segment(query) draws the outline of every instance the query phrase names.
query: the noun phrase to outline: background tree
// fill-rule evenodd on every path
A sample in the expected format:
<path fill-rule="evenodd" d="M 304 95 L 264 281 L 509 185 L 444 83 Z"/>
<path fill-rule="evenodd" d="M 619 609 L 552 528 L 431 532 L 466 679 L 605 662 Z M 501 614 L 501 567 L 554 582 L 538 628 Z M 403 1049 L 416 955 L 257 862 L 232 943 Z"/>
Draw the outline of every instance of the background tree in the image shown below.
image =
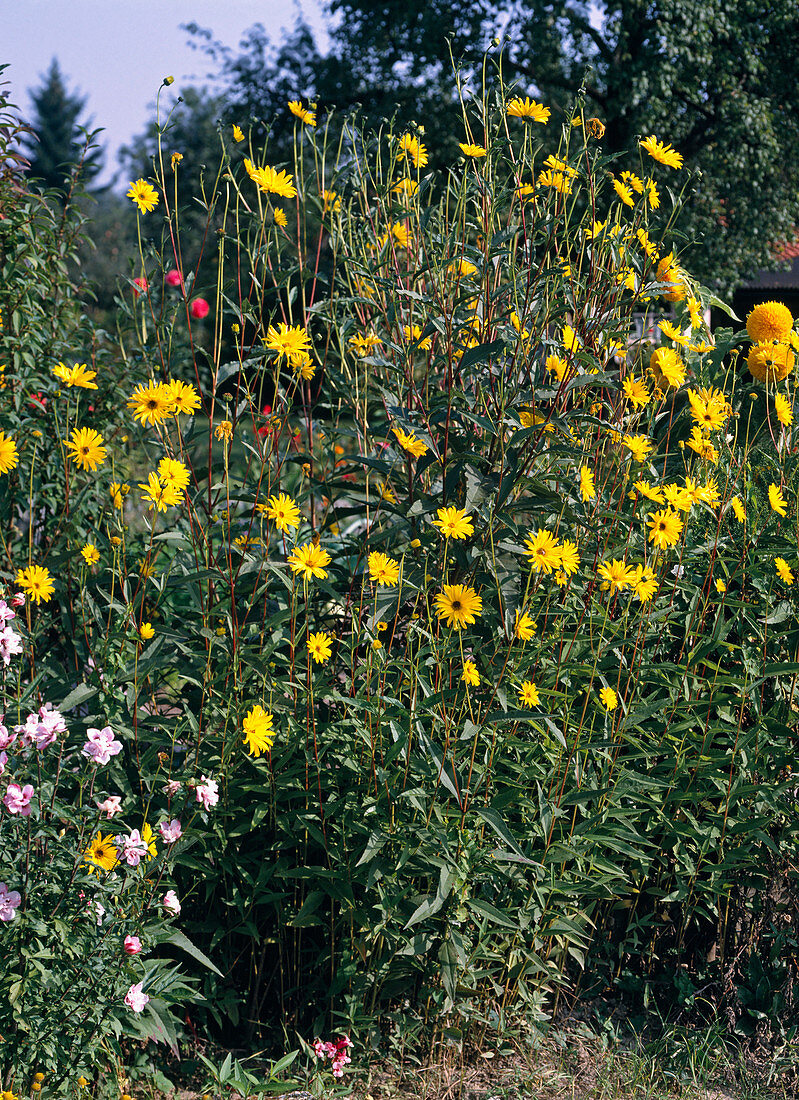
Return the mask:
<path fill-rule="evenodd" d="M 37 182 L 46 189 L 53 189 L 66 195 L 70 187 L 69 181 L 78 165 L 84 186 L 88 186 L 102 168 L 102 150 L 91 142 L 91 136 L 79 121 L 86 105 L 86 99 L 67 90 L 57 59 L 54 58 L 39 88 L 29 91 L 33 107 L 30 124 L 31 135 L 27 149 L 30 164 L 29 178 Z"/>

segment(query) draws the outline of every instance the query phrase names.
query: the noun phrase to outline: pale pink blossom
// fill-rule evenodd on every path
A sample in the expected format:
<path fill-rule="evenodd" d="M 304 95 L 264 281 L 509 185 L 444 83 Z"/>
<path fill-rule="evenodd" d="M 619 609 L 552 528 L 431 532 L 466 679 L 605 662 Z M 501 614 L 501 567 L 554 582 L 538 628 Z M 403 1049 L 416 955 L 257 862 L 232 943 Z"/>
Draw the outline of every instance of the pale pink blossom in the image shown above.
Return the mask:
<path fill-rule="evenodd" d="M 169 822 L 161 822 L 158 826 L 159 831 L 165 844 L 173 844 L 181 837 L 182 833 L 181 822 L 177 819 L 173 819 Z"/>
<path fill-rule="evenodd" d="M 22 787 L 15 783 L 10 783 L 3 799 L 3 802 L 10 813 L 15 814 L 19 813 L 23 816 L 29 816 L 31 812 L 30 804 L 34 791 L 32 784 L 26 784 Z"/>
<path fill-rule="evenodd" d="M 66 724 L 62 715 L 48 703 L 41 707 L 38 712 L 33 712 L 28 715 L 24 724 L 14 728 L 24 743 L 34 745 L 38 749 L 42 750 L 55 742 L 59 733 L 66 732 Z"/>
<path fill-rule="evenodd" d="M 172 779 L 168 781 L 163 788 L 164 793 L 171 799 L 173 797 L 180 791 L 182 786 L 181 781 Z"/>
<path fill-rule="evenodd" d="M 181 911 L 181 904 L 174 890 L 168 890 L 162 900 L 162 905 L 167 912 L 175 916 L 179 915 Z"/>
<path fill-rule="evenodd" d="M 141 837 L 139 830 L 134 830 L 127 836 L 121 835 L 116 837 L 115 841 L 121 853 L 120 860 L 124 859 L 129 866 L 138 866 L 141 860 L 148 856 L 148 848 L 147 844 Z"/>
<path fill-rule="evenodd" d="M 126 955 L 132 956 L 141 953 L 142 949 L 142 943 L 138 936 L 131 935 L 127 935 L 123 942 L 123 949 Z"/>
<path fill-rule="evenodd" d="M 114 733 L 109 725 L 101 729 L 91 728 L 87 729 L 87 741 L 81 750 L 83 755 L 91 759 L 98 765 L 108 764 L 111 758 L 122 751 L 122 743 L 114 739 Z"/>
<path fill-rule="evenodd" d="M 0 921 L 8 922 L 15 918 L 17 908 L 18 908 L 21 902 L 21 894 L 17 891 L 9 891 L 5 883 L 0 881 Z"/>
<path fill-rule="evenodd" d="M 10 626 L 5 626 L 0 631 L 0 656 L 5 666 L 9 665 L 12 657 L 22 653 L 22 638 Z"/>
<path fill-rule="evenodd" d="M 93 906 L 96 917 L 96 922 L 99 927 L 101 924 L 106 912 L 105 908 L 100 901 L 94 901 Z M 90 909 L 92 906 L 90 902 Z"/>
<path fill-rule="evenodd" d="M 0 722 L 0 749 L 5 749 L 11 746 L 17 739 L 17 732 L 15 731 L 10 732 L 5 725 Z"/>
<path fill-rule="evenodd" d="M 26 597 L 24 592 L 17 592 L 11 599 L 11 604 L 16 607 L 24 607 L 26 602 Z"/>
<path fill-rule="evenodd" d="M 142 989 L 143 983 L 139 982 L 131 986 L 124 998 L 124 1003 L 135 1013 L 141 1013 L 149 1002 L 150 998 Z"/>
<path fill-rule="evenodd" d="M 8 756 L 4 751 L 0 751 L 0 776 L 4 773 L 6 765 L 8 761 Z"/>
<path fill-rule="evenodd" d="M 219 799 L 218 792 L 218 782 L 212 778 L 208 778 L 204 774 L 201 778 L 201 783 L 196 785 L 196 800 L 203 805 L 206 811 L 217 804 Z"/>
<path fill-rule="evenodd" d="M 16 612 L 10 608 L 4 599 L 0 599 L 0 623 L 4 623 L 13 620 L 16 616 Z"/>
<path fill-rule="evenodd" d="M 102 802 L 98 802 L 97 804 L 100 811 L 106 814 L 108 819 L 110 819 L 117 814 L 121 812 L 121 796 L 109 796 Z"/>

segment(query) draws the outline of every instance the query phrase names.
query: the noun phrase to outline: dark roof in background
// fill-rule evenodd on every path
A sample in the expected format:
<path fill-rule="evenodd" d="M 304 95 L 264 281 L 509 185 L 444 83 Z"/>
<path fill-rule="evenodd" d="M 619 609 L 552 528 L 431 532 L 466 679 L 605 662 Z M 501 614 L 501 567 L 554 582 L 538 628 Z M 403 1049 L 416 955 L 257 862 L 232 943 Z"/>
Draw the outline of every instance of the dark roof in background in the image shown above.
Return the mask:
<path fill-rule="evenodd" d="M 746 289 L 768 288 L 799 289 L 799 236 L 782 250 L 777 260 L 790 264 L 790 266 L 781 270 L 762 270 L 756 273 L 752 279 L 745 281 L 741 286 Z"/>

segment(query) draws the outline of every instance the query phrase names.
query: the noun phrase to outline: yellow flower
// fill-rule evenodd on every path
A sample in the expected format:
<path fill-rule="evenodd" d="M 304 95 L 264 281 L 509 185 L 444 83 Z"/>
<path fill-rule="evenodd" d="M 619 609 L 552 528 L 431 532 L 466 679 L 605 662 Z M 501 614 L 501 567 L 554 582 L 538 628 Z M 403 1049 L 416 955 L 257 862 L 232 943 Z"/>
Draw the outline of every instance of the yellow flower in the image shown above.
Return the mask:
<path fill-rule="evenodd" d="M 592 500 L 596 497 L 596 492 L 594 474 L 588 466 L 584 465 L 580 469 L 579 475 L 580 479 L 580 492 L 582 501 L 585 502 Z"/>
<path fill-rule="evenodd" d="M 83 1088 L 88 1087 L 89 1082 L 85 1077 L 81 1076 L 78 1079 L 79 1086 Z"/>
<path fill-rule="evenodd" d="M 47 602 L 51 599 L 54 591 L 54 583 L 47 568 L 34 565 L 30 565 L 17 571 L 16 578 L 16 584 L 27 593 L 30 598 L 38 604 L 40 601 Z"/>
<path fill-rule="evenodd" d="M 620 176 L 621 180 L 632 190 L 638 194 L 643 194 L 644 190 L 644 184 L 640 177 L 630 171 L 621 171 Z"/>
<path fill-rule="evenodd" d="M 689 337 L 685 335 L 673 324 L 669 320 L 665 320 L 659 323 L 660 330 L 669 338 L 684 347 L 688 342 Z"/>
<path fill-rule="evenodd" d="M 237 124 L 233 124 L 232 130 L 234 139 L 237 143 L 241 142 L 246 138 L 242 130 Z"/>
<path fill-rule="evenodd" d="M 19 457 L 16 445 L 13 439 L 5 436 L 4 432 L 0 429 L 0 475 L 5 474 L 10 470 L 17 466 Z"/>
<path fill-rule="evenodd" d="M 285 532 L 292 528 L 297 529 L 300 524 L 301 518 L 298 506 L 294 500 L 286 494 L 281 493 L 276 496 L 272 496 L 268 498 L 266 509 L 267 518 L 273 521 L 279 531 Z"/>
<path fill-rule="evenodd" d="M 171 486 L 178 492 L 182 492 L 188 487 L 190 480 L 190 473 L 186 466 L 178 460 L 166 457 L 159 462 L 158 469 L 158 475 L 164 486 Z"/>
<path fill-rule="evenodd" d="M 682 155 L 675 151 L 670 144 L 666 144 L 660 141 L 653 134 L 638 143 L 652 158 L 662 165 L 676 169 L 681 169 L 683 165 L 683 160 Z"/>
<path fill-rule="evenodd" d="M 657 281 L 666 284 L 666 288 L 662 293 L 664 298 L 670 302 L 676 302 L 684 300 L 686 296 L 685 274 L 681 268 L 675 263 L 673 254 L 670 253 L 659 261 L 656 272 Z"/>
<path fill-rule="evenodd" d="M 437 519 L 432 521 L 433 525 L 439 528 L 441 534 L 447 538 L 464 539 L 474 534 L 473 522 L 471 516 L 466 514 L 466 510 L 451 506 L 437 509 Z"/>
<path fill-rule="evenodd" d="M 560 570 L 568 577 L 574 574 L 579 567 L 580 561 L 577 544 L 567 539 L 566 538 L 558 548 Z"/>
<path fill-rule="evenodd" d="M 481 158 L 486 156 L 486 149 L 479 145 L 471 143 L 459 143 L 459 146 L 465 156 L 473 158 Z"/>
<path fill-rule="evenodd" d="M 287 216 L 281 208 L 275 208 L 273 212 L 273 216 L 275 224 L 282 228 L 286 228 L 288 220 Z"/>
<path fill-rule="evenodd" d="M 615 178 L 612 183 L 617 195 L 623 204 L 629 207 L 634 207 L 634 202 L 633 195 L 631 190 L 625 183 Z"/>
<path fill-rule="evenodd" d="M 704 390 L 696 391 L 689 388 L 687 393 L 691 410 L 691 415 L 697 426 L 707 432 L 716 431 L 722 428 L 730 412 L 730 407 L 724 394 L 719 390 Z"/>
<path fill-rule="evenodd" d="M 381 339 L 372 333 L 366 333 L 362 335 L 357 334 L 349 338 L 348 343 L 358 357 L 366 357 L 373 349 L 381 344 Z"/>
<path fill-rule="evenodd" d="M 297 193 L 293 183 L 293 177 L 285 171 L 278 171 L 272 167 L 268 166 L 256 168 L 249 159 L 245 157 L 244 162 L 245 171 L 262 192 L 269 194 L 275 194 L 281 197 L 290 198 L 295 198 Z"/>
<path fill-rule="evenodd" d="M 569 366 L 566 360 L 561 356 L 551 355 L 546 358 L 545 365 L 546 369 L 556 375 L 558 382 L 561 382 L 569 370 Z"/>
<path fill-rule="evenodd" d="M 507 116 L 545 125 L 549 121 L 551 110 L 527 97 L 523 99 L 519 96 L 511 98 L 506 109 Z"/>
<path fill-rule="evenodd" d="M 775 566 L 780 578 L 786 585 L 793 585 L 794 576 L 787 562 L 781 557 L 775 557 L 774 561 Z"/>
<path fill-rule="evenodd" d="M 232 422 L 228 420 L 223 420 L 214 428 L 214 433 L 217 440 L 224 440 L 228 441 L 232 440 L 233 428 Z"/>
<path fill-rule="evenodd" d="M 472 587 L 457 584 L 443 586 L 443 593 L 436 596 L 434 600 L 436 612 L 439 618 L 447 620 L 447 625 L 459 631 L 468 624 L 472 624 L 476 621 L 476 617 L 482 614 L 482 599 Z"/>
<path fill-rule="evenodd" d="M 623 390 L 627 398 L 633 405 L 636 409 L 644 407 L 649 403 L 651 396 L 645 382 L 632 376 L 629 376 L 624 379 L 623 386 Z"/>
<path fill-rule="evenodd" d="M 603 591 L 610 591 L 611 595 L 618 591 L 635 584 L 636 576 L 635 570 L 628 567 L 625 561 L 615 559 L 611 562 L 600 564 L 598 572 L 603 581 L 601 586 Z"/>
<path fill-rule="evenodd" d="M 264 342 L 266 347 L 276 353 L 279 361 L 286 357 L 292 361 L 310 353 L 311 347 L 310 340 L 306 328 L 302 326 L 290 326 L 284 322 L 280 322 L 278 327 L 269 326 L 266 338 Z"/>
<path fill-rule="evenodd" d="M 310 542 L 302 546 L 294 548 L 287 558 L 288 563 L 295 574 L 301 574 L 304 581 L 308 581 L 314 578 L 325 579 L 328 575 L 325 567 L 330 564 L 332 559 L 327 551 L 322 547 Z"/>
<path fill-rule="evenodd" d="M 80 552 L 87 564 L 92 565 L 100 561 L 100 555 L 96 546 L 90 542 L 87 542 L 82 548 Z"/>
<path fill-rule="evenodd" d="M 569 175 L 562 171 L 553 171 L 549 169 L 541 171 L 538 178 L 538 183 L 543 186 L 550 187 L 562 194 L 567 195 L 571 194 L 573 176 Z"/>
<path fill-rule="evenodd" d="M 183 155 L 179 152 L 173 152 L 170 159 L 171 167 L 173 172 L 175 172 L 176 167 L 183 159 Z"/>
<path fill-rule="evenodd" d="M 781 516 L 785 516 L 787 509 L 787 502 L 783 496 L 780 487 L 773 483 L 769 486 L 768 493 L 768 497 L 771 508 Z"/>
<path fill-rule="evenodd" d="M 309 654 L 316 663 L 325 664 L 329 659 L 332 653 L 332 637 L 325 632 L 318 632 L 310 635 L 307 641 L 307 649 Z"/>
<path fill-rule="evenodd" d="M 155 837 L 152 828 L 148 822 L 144 822 L 141 829 L 140 835 L 142 840 L 146 846 L 147 850 L 147 857 L 148 862 L 157 855 L 157 846 Z"/>
<path fill-rule="evenodd" d="M 687 300 L 686 305 L 688 309 L 691 324 L 691 328 L 695 329 L 700 327 L 702 323 L 701 302 L 695 296 L 691 295 Z"/>
<path fill-rule="evenodd" d="M 685 365 L 673 348 L 659 347 L 652 352 L 650 359 L 650 368 L 658 381 L 663 380 L 670 386 L 676 388 L 683 384 L 685 380 Z"/>
<path fill-rule="evenodd" d="M 521 613 L 517 610 L 515 614 L 514 635 L 517 639 L 524 641 L 530 641 L 533 637 L 537 628 L 537 624 L 526 612 Z"/>
<path fill-rule="evenodd" d="M 243 721 L 244 743 L 250 756 L 258 758 L 264 751 L 271 751 L 275 737 L 275 733 L 273 729 L 273 715 L 263 709 L 260 705 L 256 704 L 247 714 Z"/>
<path fill-rule="evenodd" d="M 371 644 L 372 651 L 380 651 L 383 647 L 383 643 L 378 639 L 374 639 Z"/>
<path fill-rule="evenodd" d="M 787 344 L 772 342 L 754 344 L 747 355 L 747 365 L 752 376 L 760 382 L 775 382 L 783 380 L 794 368 L 795 359 L 794 354 Z"/>
<path fill-rule="evenodd" d="M 155 632 L 151 623 L 147 621 L 141 623 L 139 630 L 139 634 L 142 639 L 146 641 L 152 639 Z"/>
<path fill-rule="evenodd" d="M 635 567 L 632 581 L 632 585 L 640 602 L 648 602 L 656 594 L 658 587 L 658 583 L 655 575 L 652 569 L 639 564 Z"/>
<path fill-rule="evenodd" d="M 634 482 L 633 489 L 628 495 L 630 499 L 634 499 L 637 492 L 646 498 L 660 504 L 665 503 L 665 498 L 662 490 L 658 487 L 650 486 L 648 480 L 642 479 Z"/>
<path fill-rule="evenodd" d="M 649 541 L 654 543 L 657 548 L 664 550 L 674 546 L 678 541 L 683 530 L 683 522 L 678 513 L 670 509 L 663 509 L 650 514 L 646 521 L 650 528 Z"/>
<path fill-rule="evenodd" d="M 603 687 L 599 692 L 599 699 L 607 711 L 611 711 L 617 708 L 618 702 L 616 693 L 611 687 Z"/>
<path fill-rule="evenodd" d="M 160 511 L 166 512 L 167 506 L 180 504 L 182 494 L 174 486 L 162 483 L 155 471 L 149 473 L 147 483 L 139 483 L 139 487 L 142 491 L 143 500 L 149 502 L 151 511 L 153 507 Z"/>
<path fill-rule="evenodd" d="M 520 705 L 528 708 L 537 707 L 540 703 L 540 698 L 538 690 L 535 684 L 531 681 L 525 680 L 518 690 L 518 700 Z"/>
<path fill-rule="evenodd" d="M 660 205 L 660 196 L 655 182 L 650 177 L 646 182 L 646 198 L 651 208 L 654 210 L 658 209 Z"/>
<path fill-rule="evenodd" d="M 414 180 L 408 177 L 403 177 L 392 186 L 392 192 L 396 193 L 404 198 L 410 198 L 416 195 L 419 189 L 418 183 Z"/>
<path fill-rule="evenodd" d="M 418 139 L 409 133 L 405 133 L 399 140 L 401 155 L 407 156 L 412 162 L 414 167 L 418 168 L 422 168 L 426 166 L 428 162 L 428 157 L 426 147 L 420 143 Z"/>
<path fill-rule="evenodd" d="M 793 408 L 791 403 L 782 393 L 777 393 L 774 398 L 775 411 L 778 419 L 781 424 L 786 427 L 791 425 L 793 420 Z"/>
<path fill-rule="evenodd" d="M 698 427 L 693 427 L 690 438 L 686 441 L 686 445 L 693 450 L 704 459 L 715 464 L 718 462 L 718 452 L 715 447 L 708 438 L 704 436 Z"/>
<path fill-rule="evenodd" d="M 394 586 L 398 583 L 399 575 L 399 562 L 385 554 L 376 551 L 370 553 L 368 559 L 368 568 L 370 576 L 378 586 Z"/>
<path fill-rule="evenodd" d="M 627 434 L 622 437 L 622 444 L 627 447 L 635 461 L 642 463 L 655 447 L 645 435 L 631 435 Z"/>
<path fill-rule="evenodd" d="M 329 212 L 338 213 L 341 208 L 341 199 L 334 190 L 323 189 L 321 195 L 323 202 L 323 215 Z"/>
<path fill-rule="evenodd" d="M 428 449 L 424 442 L 416 438 L 413 432 L 407 433 L 394 426 L 392 430 L 400 445 L 403 449 L 414 457 L 417 458 L 425 454 Z"/>
<path fill-rule="evenodd" d="M 142 384 L 137 386 L 127 403 L 127 407 L 133 411 L 134 418 L 145 425 L 150 424 L 155 425 L 173 415 L 175 402 L 172 386 L 167 383 L 157 383 L 150 381 L 146 385 Z"/>
<path fill-rule="evenodd" d="M 70 453 L 69 457 L 83 469 L 94 472 L 98 466 L 103 464 L 107 456 L 107 452 L 103 445 L 103 440 L 99 433 L 93 429 L 87 428 L 73 429 L 71 441 L 62 441 Z"/>
<path fill-rule="evenodd" d="M 534 535 L 525 539 L 527 548 L 524 552 L 529 559 L 533 571 L 542 572 L 547 575 L 560 566 L 561 556 L 558 541 L 550 532 L 544 529 L 538 529 Z"/>
<path fill-rule="evenodd" d="M 158 203 L 159 197 L 157 190 L 150 184 L 141 178 L 130 184 L 130 188 L 126 194 L 138 207 L 141 213 L 147 213 L 152 211 Z"/>
<path fill-rule="evenodd" d="M 201 403 L 200 398 L 193 384 L 184 382 L 180 380 L 173 380 L 169 385 L 173 402 L 172 415 L 176 416 L 180 414 L 193 415 Z"/>
<path fill-rule="evenodd" d="M 307 126 L 316 127 L 316 116 L 314 112 L 303 107 L 300 101 L 289 101 L 288 106 L 291 113 Z"/>
<path fill-rule="evenodd" d="M 662 488 L 667 502 L 672 508 L 688 512 L 691 510 L 694 500 L 691 492 L 675 483 L 669 483 Z"/>
<path fill-rule="evenodd" d="M 724 594 L 727 590 L 727 586 L 723 579 L 716 579 L 715 585 L 716 589 L 719 594 Z"/>
<path fill-rule="evenodd" d="M 743 523 L 746 518 L 746 514 L 744 506 L 738 495 L 731 497 L 730 504 L 737 520 L 737 521 Z"/>
<path fill-rule="evenodd" d="M 108 871 L 112 870 L 116 866 L 118 859 L 118 852 L 112 835 L 103 836 L 99 830 L 83 854 L 83 860 Z"/>
<path fill-rule="evenodd" d="M 92 381 L 96 376 L 97 372 L 89 369 L 86 364 L 75 363 L 72 368 L 67 368 L 64 363 L 59 362 L 56 367 L 52 368 L 54 374 L 67 386 L 98 390 L 97 384 Z"/>
<path fill-rule="evenodd" d="M 403 222 L 396 222 L 391 225 L 390 230 L 391 234 L 400 248 L 409 248 L 411 241 L 411 235 L 407 223 Z"/>
<path fill-rule="evenodd" d="M 468 685 L 477 687 L 480 683 L 480 677 L 479 672 L 474 662 L 470 659 L 465 659 L 461 676 L 461 681 Z"/>
<path fill-rule="evenodd" d="M 563 327 L 562 340 L 564 347 L 567 351 L 573 352 L 579 349 L 581 345 L 580 339 L 573 329 L 569 324 Z"/>
<path fill-rule="evenodd" d="M 746 317 L 746 326 L 749 337 L 752 342 L 757 343 L 786 340 L 793 326 L 793 317 L 790 311 L 784 304 L 774 301 L 757 304 Z"/>

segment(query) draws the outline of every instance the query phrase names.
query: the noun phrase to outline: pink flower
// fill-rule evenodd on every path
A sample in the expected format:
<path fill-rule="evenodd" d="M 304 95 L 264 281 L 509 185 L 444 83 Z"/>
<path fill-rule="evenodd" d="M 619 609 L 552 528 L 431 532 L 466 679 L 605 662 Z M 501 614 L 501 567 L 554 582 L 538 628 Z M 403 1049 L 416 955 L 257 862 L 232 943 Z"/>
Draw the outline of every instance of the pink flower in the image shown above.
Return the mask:
<path fill-rule="evenodd" d="M 8 756 L 4 751 L 0 751 L 0 775 L 4 774 L 5 768 L 8 761 Z"/>
<path fill-rule="evenodd" d="M 147 279 L 143 277 L 137 277 L 133 279 L 134 289 L 134 294 L 137 298 L 142 293 L 147 293 L 149 290 L 149 285 Z"/>
<path fill-rule="evenodd" d="M 174 890 L 168 890 L 162 900 L 162 905 L 167 912 L 175 916 L 179 915 L 181 911 L 181 905 Z"/>
<path fill-rule="evenodd" d="M 109 796 L 104 801 L 97 804 L 100 811 L 105 813 L 109 819 L 121 812 L 121 796 Z"/>
<path fill-rule="evenodd" d="M 93 903 L 89 902 L 89 909 L 93 907 L 96 915 L 96 922 L 98 926 L 101 926 L 103 918 L 106 912 L 105 908 L 100 901 L 94 901 Z"/>
<path fill-rule="evenodd" d="M 10 627 L 7 626 L 0 629 L 0 656 L 5 666 L 9 665 L 12 656 L 19 655 L 22 651 L 22 638 Z"/>
<path fill-rule="evenodd" d="M 120 835 L 115 838 L 116 843 L 121 853 L 120 859 L 124 859 L 128 865 L 134 867 L 139 865 L 140 861 L 148 855 L 148 846 L 141 836 L 139 830 L 133 830 L 127 837 Z"/>
<path fill-rule="evenodd" d="M 9 733 L 7 727 L 0 722 L 0 749 L 4 749 L 9 747 L 17 740 L 17 733 L 16 731 Z"/>
<path fill-rule="evenodd" d="M 218 792 L 218 782 L 203 775 L 201 778 L 201 783 L 196 785 L 196 798 L 197 802 L 202 803 L 205 809 L 208 810 L 217 804 L 219 799 Z"/>
<path fill-rule="evenodd" d="M 169 780 L 165 785 L 163 789 L 164 792 L 170 799 L 180 791 L 182 786 L 181 782 L 177 780 Z"/>
<path fill-rule="evenodd" d="M 16 612 L 10 608 L 4 599 L 0 599 L 0 623 L 2 623 L 13 620 L 16 616 Z"/>
<path fill-rule="evenodd" d="M 57 735 L 66 731 L 66 723 L 61 713 L 48 703 L 41 707 L 38 712 L 29 713 L 23 726 L 15 727 L 16 732 L 21 735 L 23 742 L 34 745 L 41 750 L 46 748 L 57 740 Z"/>
<path fill-rule="evenodd" d="M 34 791 L 32 784 L 26 784 L 22 787 L 15 783 L 10 783 L 3 799 L 4 804 L 10 813 L 15 814 L 19 813 L 23 816 L 29 816 L 31 812 L 30 804 Z"/>
<path fill-rule="evenodd" d="M 15 911 L 19 906 L 21 902 L 21 894 L 17 891 L 9 891 L 5 883 L 0 881 L 0 921 L 10 922 L 16 915 Z"/>
<path fill-rule="evenodd" d="M 26 597 L 25 593 L 21 592 L 17 592 L 11 599 L 11 604 L 16 607 L 24 607 L 26 602 Z"/>
<path fill-rule="evenodd" d="M 313 1048 L 314 1052 L 318 1058 L 323 1058 L 326 1054 L 325 1045 L 321 1039 L 316 1038 L 313 1043 Z"/>
<path fill-rule="evenodd" d="M 139 982 L 131 986 L 124 999 L 124 1003 L 135 1013 L 141 1013 L 149 1002 L 150 998 L 142 989 L 143 983 Z"/>
<path fill-rule="evenodd" d="M 179 271 L 173 268 L 166 274 L 165 279 L 166 284 L 171 287 L 179 287 L 182 281 L 182 277 Z"/>
<path fill-rule="evenodd" d="M 141 953 L 142 949 L 142 945 L 139 937 L 132 935 L 127 935 L 123 942 L 123 949 L 126 955 L 132 956 Z"/>
<path fill-rule="evenodd" d="M 163 841 L 167 844 L 173 844 L 181 837 L 182 833 L 181 822 L 177 819 L 173 819 L 169 822 L 161 822 L 158 826 Z"/>
<path fill-rule="evenodd" d="M 195 319 L 203 319 L 209 314 L 210 307 L 207 301 L 202 298 L 195 298 L 190 305 L 190 314 Z"/>
<path fill-rule="evenodd" d="M 94 760 L 95 764 L 100 765 L 108 764 L 111 757 L 122 751 L 122 743 L 114 739 L 114 734 L 110 727 L 106 726 L 101 730 L 91 728 L 87 730 L 87 741 L 81 750 L 83 755 Z"/>

